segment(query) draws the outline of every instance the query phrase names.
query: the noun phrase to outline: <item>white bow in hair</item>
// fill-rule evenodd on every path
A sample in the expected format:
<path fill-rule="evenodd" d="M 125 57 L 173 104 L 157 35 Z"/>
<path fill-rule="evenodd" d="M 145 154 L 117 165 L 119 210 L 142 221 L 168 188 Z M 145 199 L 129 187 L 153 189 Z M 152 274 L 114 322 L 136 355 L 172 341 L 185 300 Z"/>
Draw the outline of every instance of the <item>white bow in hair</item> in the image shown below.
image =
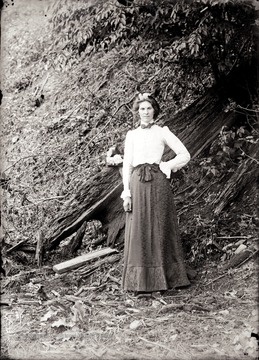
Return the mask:
<path fill-rule="evenodd" d="M 152 95 L 149 93 L 145 93 L 141 94 L 141 92 L 138 96 L 139 100 L 143 101 L 141 100 L 146 100 Z"/>

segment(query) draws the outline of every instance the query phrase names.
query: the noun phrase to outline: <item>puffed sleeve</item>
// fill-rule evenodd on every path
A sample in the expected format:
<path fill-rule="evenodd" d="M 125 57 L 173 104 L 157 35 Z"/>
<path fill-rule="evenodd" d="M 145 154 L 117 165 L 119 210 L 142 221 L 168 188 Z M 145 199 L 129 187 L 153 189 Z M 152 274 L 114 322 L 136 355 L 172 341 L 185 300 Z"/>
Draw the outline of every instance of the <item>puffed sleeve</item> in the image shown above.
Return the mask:
<path fill-rule="evenodd" d="M 123 168 L 122 172 L 123 182 L 123 191 L 120 198 L 124 199 L 125 197 L 129 197 L 131 196 L 130 189 L 130 177 L 133 167 L 132 163 L 133 153 L 133 148 L 132 131 L 128 131 L 125 141 L 124 151 Z"/>
<path fill-rule="evenodd" d="M 167 126 L 166 126 L 162 128 L 164 142 L 167 145 L 174 151 L 176 155 L 173 159 L 166 162 L 161 162 L 160 164 L 160 168 L 167 176 L 169 179 L 171 171 L 175 172 L 180 169 L 184 166 L 189 162 L 191 157 L 189 152 L 179 138 L 172 133 Z"/>

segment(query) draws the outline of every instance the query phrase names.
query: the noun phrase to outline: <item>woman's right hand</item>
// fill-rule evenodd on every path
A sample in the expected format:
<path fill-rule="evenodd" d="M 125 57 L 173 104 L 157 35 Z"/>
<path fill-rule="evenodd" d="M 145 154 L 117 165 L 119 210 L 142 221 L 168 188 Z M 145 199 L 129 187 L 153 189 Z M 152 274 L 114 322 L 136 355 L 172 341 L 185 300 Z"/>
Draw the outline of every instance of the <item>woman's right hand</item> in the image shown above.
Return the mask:
<path fill-rule="evenodd" d="M 126 197 L 124 200 L 123 205 L 125 212 L 131 212 L 132 208 L 132 202 L 131 197 Z"/>

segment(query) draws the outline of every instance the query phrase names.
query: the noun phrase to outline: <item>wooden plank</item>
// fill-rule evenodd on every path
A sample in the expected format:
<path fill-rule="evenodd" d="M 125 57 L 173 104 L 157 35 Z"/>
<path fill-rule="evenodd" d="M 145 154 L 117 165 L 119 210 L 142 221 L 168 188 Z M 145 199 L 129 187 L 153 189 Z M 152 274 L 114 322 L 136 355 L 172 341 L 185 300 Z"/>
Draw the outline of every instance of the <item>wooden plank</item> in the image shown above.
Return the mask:
<path fill-rule="evenodd" d="M 85 264 L 89 261 L 110 254 L 117 252 L 119 252 L 115 249 L 109 248 L 102 248 L 104 249 L 97 250 L 77 257 L 61 263 L 57 264 L 53 266 L 53 270 L 59 274 L 76 268 Z"/>

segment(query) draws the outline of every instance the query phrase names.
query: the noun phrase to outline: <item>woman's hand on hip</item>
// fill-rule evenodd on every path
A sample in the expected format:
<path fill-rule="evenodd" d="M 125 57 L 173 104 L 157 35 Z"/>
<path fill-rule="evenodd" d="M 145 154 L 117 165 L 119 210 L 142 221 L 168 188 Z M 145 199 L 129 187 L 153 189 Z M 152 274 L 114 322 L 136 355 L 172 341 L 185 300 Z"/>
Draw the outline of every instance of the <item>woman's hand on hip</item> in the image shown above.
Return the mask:
<path fill-rule="evenodd" d="M 131 197 L 126 197 L 124 200 L 123 205 L 125 212 L 131 212 L 132 208 L 132 202 Z"/>

